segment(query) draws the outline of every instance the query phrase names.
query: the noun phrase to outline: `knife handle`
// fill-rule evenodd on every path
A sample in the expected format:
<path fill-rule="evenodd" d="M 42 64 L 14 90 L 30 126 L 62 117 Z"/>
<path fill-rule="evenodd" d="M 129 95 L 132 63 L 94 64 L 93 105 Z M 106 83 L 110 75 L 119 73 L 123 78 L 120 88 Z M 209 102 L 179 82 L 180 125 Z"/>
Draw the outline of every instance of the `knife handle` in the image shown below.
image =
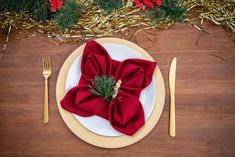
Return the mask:
<path fill-rule="evenodd" d="M 171 95 L 170 108 L 170 123 L 169 134 L 171 137 L 175 137 L 176 136 L 175 127 L 175 96 L 173 95 Z"/>

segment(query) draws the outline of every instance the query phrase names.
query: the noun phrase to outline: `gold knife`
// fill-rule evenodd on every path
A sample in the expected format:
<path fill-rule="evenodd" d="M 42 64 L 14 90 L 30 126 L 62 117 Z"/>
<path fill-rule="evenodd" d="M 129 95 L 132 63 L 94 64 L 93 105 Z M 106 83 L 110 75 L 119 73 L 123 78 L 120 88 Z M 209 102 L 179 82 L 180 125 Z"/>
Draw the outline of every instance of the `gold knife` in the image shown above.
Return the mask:
<path fill-rule="evenodd" d="M 169 76 L 169 80 L 170 96 L 170 115 L 169 130 L 169 134 L 171 137 L 175 137 L 176 136 L 175 125 L 175 86 L 176 70 L 176 57 L 174 57 L 172 61 L 170 67 Z"/>

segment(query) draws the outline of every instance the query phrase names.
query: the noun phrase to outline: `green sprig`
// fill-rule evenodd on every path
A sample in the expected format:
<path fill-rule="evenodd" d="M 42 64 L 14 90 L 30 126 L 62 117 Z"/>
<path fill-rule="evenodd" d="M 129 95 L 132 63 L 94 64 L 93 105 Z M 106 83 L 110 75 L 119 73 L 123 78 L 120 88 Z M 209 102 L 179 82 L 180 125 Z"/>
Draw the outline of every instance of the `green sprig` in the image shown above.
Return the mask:
<path fill-rule="evenodd" d="M 72 1 L 68 1 L 64 4 L 63 8 L 58 11 L 54 17 L 54 21 L 58 24 L 61 31 L 64 32 L 68 29 L 72 27 L 78 21 L 80 17 L 82 12 L 82 8 L 81 4 L 80 4 L 74 0 L 70 0 Z"/>
<path fill-rule="evenodd" d="M 123 5 L 123 4 L 122 0 L 95 0 L 95 3 L 98 5 L 100 9 L 108 12 L 122 7 Z"/>
<path fill-rule="evenodd" d="M 0 10 L 5 11 L 25 12 L 30 13 L 34 16 L 37 21 L 44 21 L 50 18 L 49 17 L 50 12 L 48 6 L 49 5 L 47 1 L 45 0 L 0 0 Z"/>
<path fill-rule="evenodd" d="M 112 97 L 114 93 L 115 80 L 114 79 L 112 76 L 102 75 L 100 76 L 98 76 L 93 79 L 95 80 L 92 80 L 92 85 L 95 87 L 90 86 L 89 89 L 90 92 L 95 95 L 98 96 L 102 97 L 106 102 L 107 103 L 109 103 L 112 99 Z"/>
<path fill-rule="evenodd" d="M 186 10 L 186 8 L 182 6 L 180 6 L 179 0 L 163 0 L 163 6 L 161 7 L 156 7 L 155 9 L 151 9 L 149 12 L 150 18 L 151 23 L 154 25 L 160 22 L 178 22 L 182 21 L 186 18 L 185 14 Z"/>

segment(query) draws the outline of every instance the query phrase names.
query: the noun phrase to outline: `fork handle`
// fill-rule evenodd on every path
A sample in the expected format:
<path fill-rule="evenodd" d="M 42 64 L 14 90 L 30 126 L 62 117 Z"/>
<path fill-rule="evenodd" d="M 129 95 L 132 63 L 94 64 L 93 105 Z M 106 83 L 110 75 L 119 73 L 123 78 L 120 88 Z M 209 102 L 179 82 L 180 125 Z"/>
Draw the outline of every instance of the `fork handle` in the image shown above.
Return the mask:
<path fill-rule="evenodd" d="M 49 114 L 48 99 L 48 78 L 45 78 L 45 84 L 44 99 L 44 110 L 43 121 L 45 124 L 48 123 L 49 119 Z"/>

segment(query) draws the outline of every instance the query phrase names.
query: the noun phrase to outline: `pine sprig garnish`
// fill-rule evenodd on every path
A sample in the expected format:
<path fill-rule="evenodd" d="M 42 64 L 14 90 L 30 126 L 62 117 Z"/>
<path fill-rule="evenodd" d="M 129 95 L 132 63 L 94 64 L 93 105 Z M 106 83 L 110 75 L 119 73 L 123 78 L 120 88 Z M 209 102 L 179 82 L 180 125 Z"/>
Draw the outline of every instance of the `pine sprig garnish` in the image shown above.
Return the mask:
<path fill-rule="evenodd" d="M 95 2 L 101 10 L 103 10 L 109 12 L 113 10 L 121 8 L 123 5 L 123 1 L 121 0 L 95 0 Z"/>
<path fill-rule="evenodd" d="M 168 22 L 179 22 L 184 20 L 186 16 L 185 17 L 186 9 L 186 8 L 180 5 L 180 1 L 178 0 L 163 0 L 163 6 L 161 7 L 157 7 L 154 9 L 149 10 L 150 20 L 153 25 L 158 24 L 158 23 L 163 21 Z"/>
<path fill-rule="evenodd" d="M 77 22 L 78 22 L 82 12 L 82 5 L 80 3 L 75 0 L 70 0 L 72 1 L 68 1 L 64 4 L 63 8 L 58 11 L 54 17 L 54 21 L 58 24 L 61 31 L 64 32 L 73 26 Z"/>
<path fill-rule="evenodd" d="M 49 5 L 47 1 L 48 0 L 0 0 L 0 11 L 7 11 L 24 12 L 29 13 L 33 15 L 36 19 L 38 21 L 44 21 L 48 19 L 49 19 L 49 14 L 50 14 L 48 6 Z"/>
<path fill-rule="evenodd" d="M 99 96 L 103 98 L 106 102 L 107 103 L 109 103 L 111 101 L 115 91 L 114 92 L 115 81 L 113 77 L 112 76 L 102 75 L 100 76 L 98 76 L 93 79 L 95 80 L 92 80 L 92 85 L 95 87 L 90 86 L 89 91 L 93 94 L 97 96 Z"/>

